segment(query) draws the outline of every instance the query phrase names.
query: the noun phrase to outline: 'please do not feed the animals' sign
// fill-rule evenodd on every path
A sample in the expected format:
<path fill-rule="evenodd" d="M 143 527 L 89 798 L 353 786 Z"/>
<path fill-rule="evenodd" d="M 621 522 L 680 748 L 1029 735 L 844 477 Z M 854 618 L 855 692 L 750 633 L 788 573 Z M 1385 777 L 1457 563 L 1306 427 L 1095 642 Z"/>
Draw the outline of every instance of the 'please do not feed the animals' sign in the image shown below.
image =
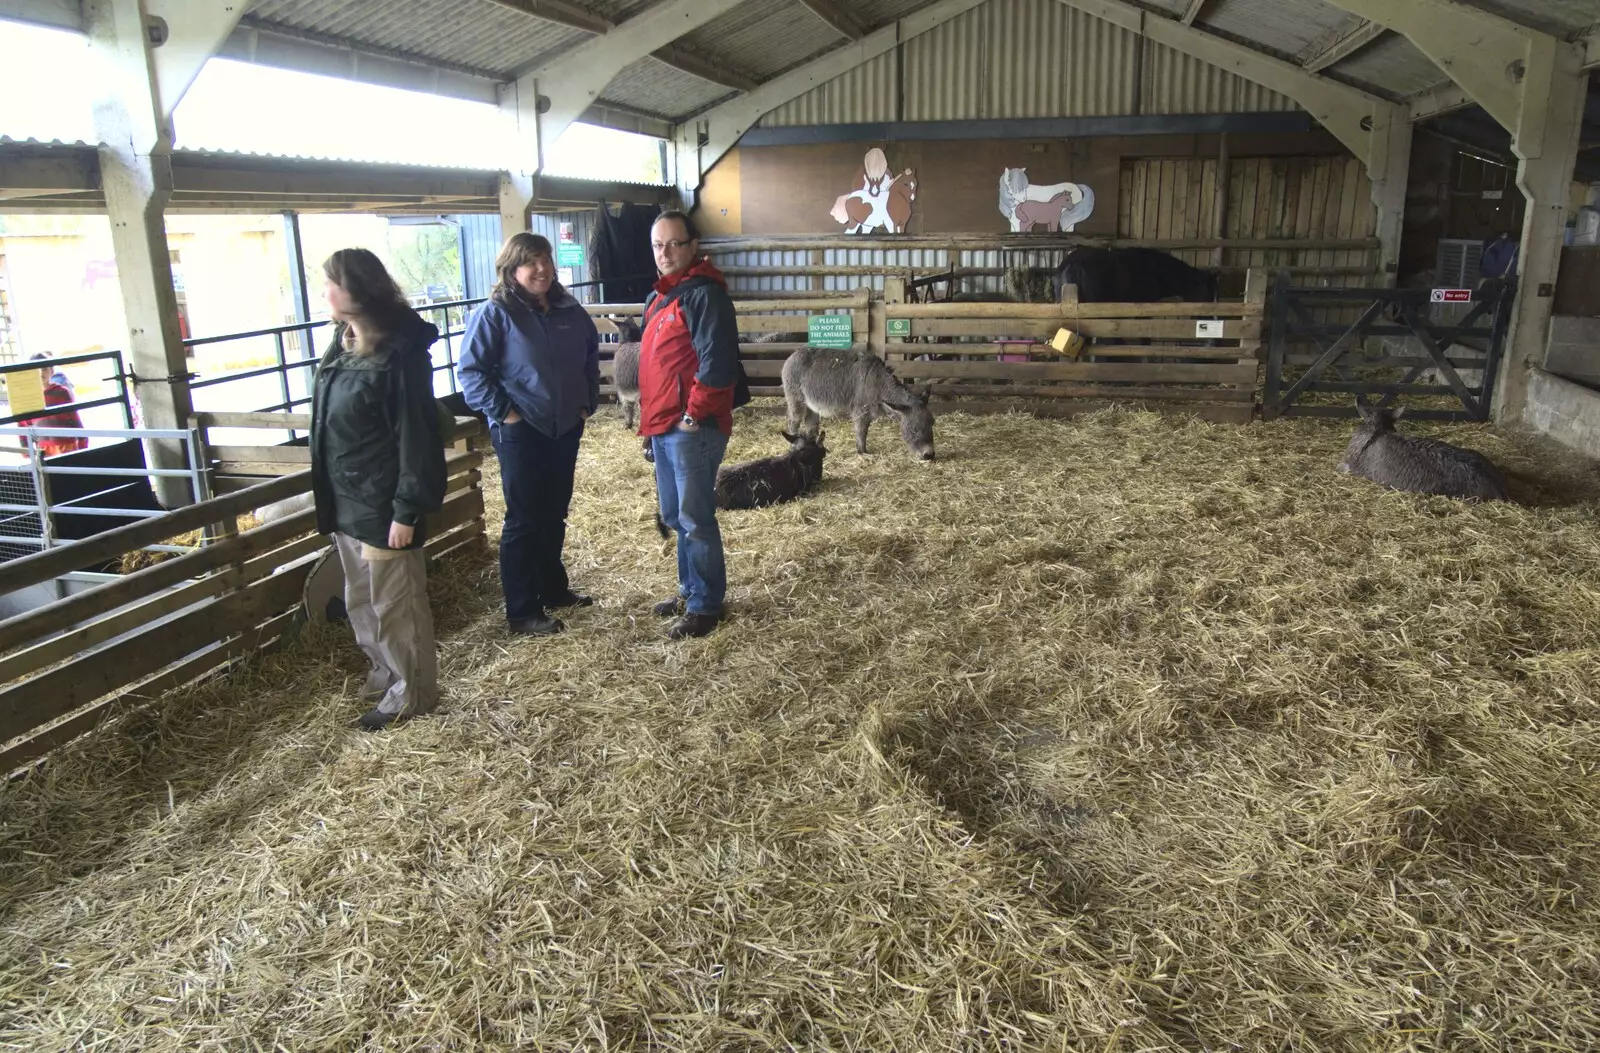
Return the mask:
<path fill-rule="evenodd" d="M 807 316 L 808 344 L 812 347 L 842 349 L 848 349 L 853 345 L 852 320 L 848 314 L 821 314 Z"/>

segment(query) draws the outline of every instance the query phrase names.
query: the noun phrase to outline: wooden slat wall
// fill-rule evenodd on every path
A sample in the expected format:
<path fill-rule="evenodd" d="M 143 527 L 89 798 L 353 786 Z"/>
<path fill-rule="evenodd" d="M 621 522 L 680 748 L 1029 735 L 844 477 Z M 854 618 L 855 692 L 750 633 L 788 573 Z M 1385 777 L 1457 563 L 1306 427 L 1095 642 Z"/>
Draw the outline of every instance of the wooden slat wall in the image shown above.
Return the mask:
<path fill-rule="evenodd" d="M 1233 158 L 1229 164 L 1227 230 L 1216 230 L 1216 185 L 1218 162 L 1215 158 L 1139 159 L 1126 161 L 1121 174 L 1118 236 L 1143 239 L 1222 236 L 1233 239 L 1304 239 L 1372 237 L 1377 221 L 1368 178 L 1357 159 L 1337 157 Z M 1375 256 L 1370 250 L 1226 250 L 1222 261 L 1225 266 L 1251 268 L 1338 268 L 1370 272 L 1296 276 L 1306 284 L 1351 287 L 1369 284 Z M 1172 254 L 1196 266 L 1209 266 L 1212 261 L 1208 250 L 1179 250 Z"/>

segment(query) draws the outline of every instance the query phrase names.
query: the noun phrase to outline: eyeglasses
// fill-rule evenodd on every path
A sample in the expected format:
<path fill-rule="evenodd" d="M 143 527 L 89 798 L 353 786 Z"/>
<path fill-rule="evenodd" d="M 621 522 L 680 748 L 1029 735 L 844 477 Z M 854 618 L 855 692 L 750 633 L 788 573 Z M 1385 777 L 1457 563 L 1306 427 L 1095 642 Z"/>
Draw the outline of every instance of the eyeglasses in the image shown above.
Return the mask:
<path fill-rule="evenodd" d="M 658 252 L 665 248 L 674 251 L 681 249 L 690 244 L 690 241 L 684 240 L 672 240 L 665 243 L 655 242 L 652 241 L 651 246 L 654 251 Z"/>

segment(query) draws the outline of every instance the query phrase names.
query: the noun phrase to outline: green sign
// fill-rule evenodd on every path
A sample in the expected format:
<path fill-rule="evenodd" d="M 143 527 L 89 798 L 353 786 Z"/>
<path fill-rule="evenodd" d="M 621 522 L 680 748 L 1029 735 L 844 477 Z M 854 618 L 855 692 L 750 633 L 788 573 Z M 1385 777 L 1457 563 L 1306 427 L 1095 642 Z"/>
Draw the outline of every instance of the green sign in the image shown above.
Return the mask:
<path fill-rule="evenodd" d="M 808 315 L 808 343 L 813 347 L 847 349 L 853 345 L 852 323 L 850 315 L 845 314 Z"/>
<path fill-rule="evenodd" d="M 577 243 L 570 243 L 564 242 L 558 244 L 556 264 L 560 267 L 584 267 L 584 245 Z"/>
<path fill-rule="evenodd" d="M 911 334 L 911 319 L 894 319 L 887 319 L 887 336 L 894 338 L 909 338 Z"/>

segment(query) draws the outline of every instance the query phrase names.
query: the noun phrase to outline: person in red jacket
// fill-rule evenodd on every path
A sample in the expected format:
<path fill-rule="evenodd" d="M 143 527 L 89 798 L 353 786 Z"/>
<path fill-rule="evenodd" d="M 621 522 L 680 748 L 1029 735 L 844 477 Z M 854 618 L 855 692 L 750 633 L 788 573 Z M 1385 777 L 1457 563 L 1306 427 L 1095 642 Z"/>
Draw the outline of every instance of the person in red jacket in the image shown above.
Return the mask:
<path fill-rule="evenodd" d="M 40 371 L 45 406 L 69 405 L 76 402 L 76 397 L 65 374 L 56 372 L 52 366 L 45 364 Z M 45 456 L 54 456 L 87 448 L 88 438 L 80 436 L 40 436 L 37 441 Z M 23 423 L 40 428 L 82 428 L 83 424 L 76 409 L 35 419 Z M 34 355 L 32 360 L 48 362 L 48 356 L 42 353 Z M 20 442 L 25 449 L 28 441 L 24 436 Z"/>
<path fill-rule="evenodd" d="M 722 618 L 726 581 L 724 552 L 715 513 L 715 479 L 732 431 L 732 413 L 739 367 L 737 321 L 725 278 L 709 260 L 699 255 L 699 231 L 688 215 L 676 210 L 662 212 L 651 229 L 651 248 L 661 276 L 645 304 L 639 366 L 640 414 L 638 433 L 645 438 L 654 461 L 660 514 L 664 524 L 677 533 L 678 595 L 654 605 L 656 615 L 677 618 L 668 629 L 668 638 L 700 637 L 712 632 Z"/>

